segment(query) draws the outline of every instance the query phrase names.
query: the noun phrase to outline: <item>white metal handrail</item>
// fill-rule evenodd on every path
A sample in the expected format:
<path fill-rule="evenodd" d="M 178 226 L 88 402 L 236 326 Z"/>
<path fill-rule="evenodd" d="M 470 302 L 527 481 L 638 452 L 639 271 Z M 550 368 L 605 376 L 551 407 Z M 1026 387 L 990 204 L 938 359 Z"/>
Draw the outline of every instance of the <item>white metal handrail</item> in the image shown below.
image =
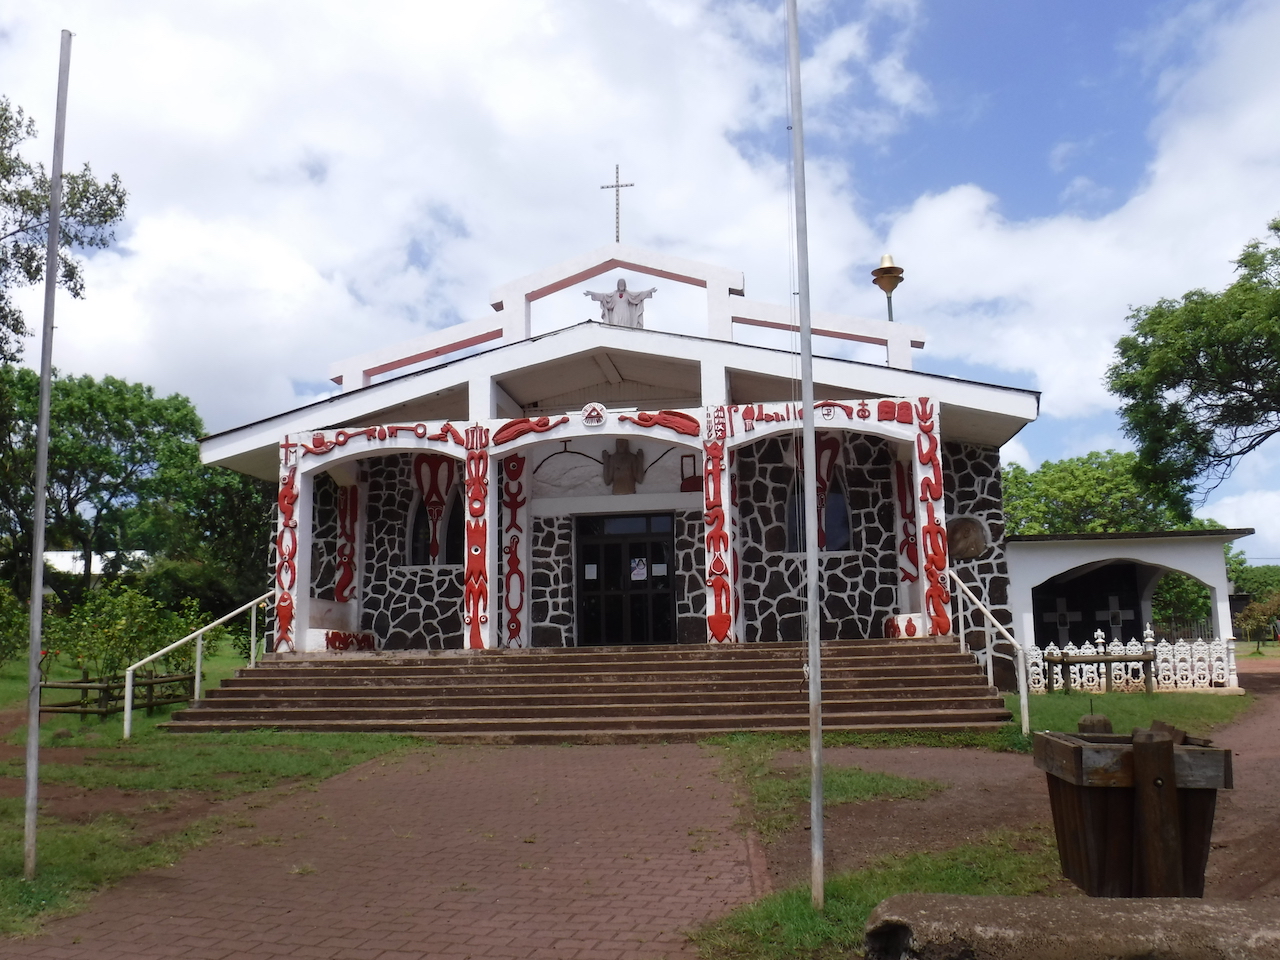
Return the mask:
<path fill-rule="evenodd" d="M 243 605 L 232 612 L 202 627 L 183 638 L 129 666 L 126 671 L 123 739 L 131 738 L 133 703 L 134 674 L 137 669 L 166 655 L 192 640 L 196 641 L 193 700 L 198 702 L 201 697 L 201 678 L 203 654 L 203 637 L 206 632 L 225 623 L 244 612 L 252 609 L 250 659 L 251 665 L 256 651 L 256 606 L 274 595 L 271 590 L 261 596 Z"/>
<path fill-rule="evenodd" d="M 1022 732 L 1027 736 L 1030 732 L 1028 690 L 1028 668 L 1024 649 L 995 617 L 987 607 L 981 603 L 954 569 L 947 568 L 947 572 L 951 580 L 976 609 L 980 611 L 1013 648 L 1019 695 Z M 991 677 L 991 663 L 995 650 L 993 643 L 987 643 L 988 670 Z M 965 643 L 962 635 L 961 644 Z"/>

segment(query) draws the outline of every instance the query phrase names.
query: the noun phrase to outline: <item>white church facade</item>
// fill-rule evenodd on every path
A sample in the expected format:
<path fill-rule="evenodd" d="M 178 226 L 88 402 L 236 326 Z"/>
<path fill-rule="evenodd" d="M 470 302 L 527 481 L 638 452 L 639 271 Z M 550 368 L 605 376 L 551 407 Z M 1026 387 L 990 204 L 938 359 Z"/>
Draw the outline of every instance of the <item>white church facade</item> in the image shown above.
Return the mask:
<path fill-rule="evenodd" d="M 488 316 L 335 364 L 340 394 L 203 440 L 203 460 L 279 483 L 272 566 L 275 651 L 528 648 L 632 644 L 752 643 L 802 638 L 803 535 L 796 363 L 790 351 L 741 341 L 744 328 L 793 329 L 790 307 L 748 300 L 741 272 L 614 244 L 495 289 Z M 834 638 L 947 635 L 956 632 L 948 571 L 954 570 L 1004 623 L 1011 624 L 998 449 L 1038 415 L 1037 393 L 913 371 L 910 354 L 924 345 L 924 333 L 908 324 L 815 314 L 815 379 L 823 636 Z M 541 299 L 619 270 L 634 280 L 606 293 L 587 291 L 602 317 L 534 335 L 533 307 Z M 636 277 L 659 278 L 705 290 L 705 315 L 680 317 L 676 332 L 645 328 L 643 314 L 663 305 Z M 831 339 L 883 347 L 884 362 L 859 362 L 821 355 Z"/>

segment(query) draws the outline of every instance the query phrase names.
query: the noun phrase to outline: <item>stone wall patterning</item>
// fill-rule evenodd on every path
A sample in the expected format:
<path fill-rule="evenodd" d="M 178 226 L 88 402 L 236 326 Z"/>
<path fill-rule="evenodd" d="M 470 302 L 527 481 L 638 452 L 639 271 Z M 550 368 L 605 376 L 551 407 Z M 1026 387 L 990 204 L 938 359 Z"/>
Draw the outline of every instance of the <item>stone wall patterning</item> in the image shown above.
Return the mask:
<path fill-rule="evenodd" d="M 338 572 L 334 590 L 334 600 L 343 603 L 352 601 L 356 595 L 356 575 L 355 564 L 358 520 L 360 515 L 359 486 L 339 486 L 337 501 L 338 532 L 337 561 Z"/>

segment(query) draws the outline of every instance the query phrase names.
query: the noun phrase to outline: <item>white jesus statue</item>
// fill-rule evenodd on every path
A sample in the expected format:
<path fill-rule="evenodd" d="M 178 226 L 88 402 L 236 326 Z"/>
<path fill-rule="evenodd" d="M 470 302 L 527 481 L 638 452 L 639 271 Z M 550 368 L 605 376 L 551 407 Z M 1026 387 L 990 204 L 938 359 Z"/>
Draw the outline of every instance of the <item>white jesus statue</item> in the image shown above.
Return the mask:
<path fill-rule="evenodd" d="M 644 300 L 655 294 L 656 288 L 633 292 L 627 289 L 625 279 L 618 279 L 616 291 L 604 292 L 583 291 L 585 295 L 596 301 L 601 303 L 601 320 L 607 323 L 632 328 L 643 328 Z"/>

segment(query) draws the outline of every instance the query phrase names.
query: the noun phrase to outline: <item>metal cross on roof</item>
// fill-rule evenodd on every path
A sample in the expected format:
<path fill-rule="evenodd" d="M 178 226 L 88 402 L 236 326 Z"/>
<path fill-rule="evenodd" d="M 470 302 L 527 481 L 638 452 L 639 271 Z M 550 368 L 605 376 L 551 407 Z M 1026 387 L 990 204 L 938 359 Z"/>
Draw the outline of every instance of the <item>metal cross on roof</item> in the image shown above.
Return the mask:
<path fill-rule="evenodd" d="M 634 183 L 620 183 L 619 165 L 615 165 L 615 183 L 611 185 L 601 185 L 601 189 L 615 189 L 615 243 L 620 243 L 620 192 L 621 188 L 634 186 Z"/>

